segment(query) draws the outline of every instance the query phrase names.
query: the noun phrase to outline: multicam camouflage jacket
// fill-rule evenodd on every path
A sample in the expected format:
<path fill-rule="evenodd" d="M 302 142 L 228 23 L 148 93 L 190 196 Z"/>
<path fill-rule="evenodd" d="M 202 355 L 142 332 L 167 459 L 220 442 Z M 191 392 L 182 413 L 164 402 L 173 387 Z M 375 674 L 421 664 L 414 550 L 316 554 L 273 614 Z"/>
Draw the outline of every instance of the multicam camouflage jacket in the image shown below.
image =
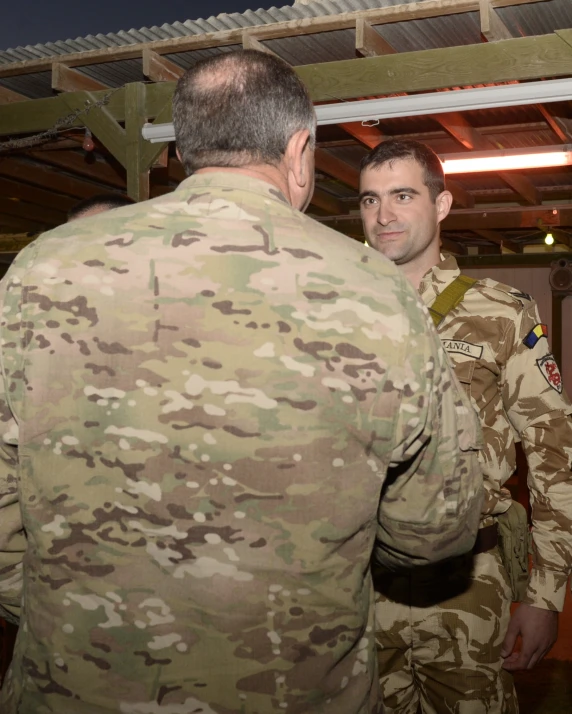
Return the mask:
<path fill-rule="evenodd" d="M 41 237 L 18 257 L 0 287 L 3 449 L 0 473 L 0 603 L 16 612 L 23 591 L 21 625 L 12 666 L 0 698 L 1 714 L 138 714 L 319 713 L 369 714 L 378 708 L 370 559 L 376 541 L 378 559 L 390 566 L 434 561 L 472 548 L 482 501 L 482 479 L 475 452 L 479 422 L 463 403 L 445 355 L 415 292 L 391 263 L 295 211 L 275 187 L 241 174 L 214 172 L 188 178 L 174 194 L 65 225 Z"/>
<path fill-rule="evenodd" d="M 510 492 L 502 487 L 516 468 L 515 439 L 522 442 L 529 469 L 528 481 L 532 508 L 534 554 L 532 570 L 525 602 L 546 609 L 563 610 L 566 584 L 572 568 L 572 407 L 563 387 L 559 369 L 549 349 L 546 326 L 541 323 L 536 304 L 531 296 L 490 279 L 480 279 L 466 294 L 462 302 L 442 322 L 438 330 L 459 379 L 465 386 L 480 417 L 485 447 L 480 453 L 485 479 L 484 514 L 502 513 L 511 505 Z M 448 256 L 425 276 L 419 288 L 422 299 L 427 306 L 461 273 L 454 258 Z"/>

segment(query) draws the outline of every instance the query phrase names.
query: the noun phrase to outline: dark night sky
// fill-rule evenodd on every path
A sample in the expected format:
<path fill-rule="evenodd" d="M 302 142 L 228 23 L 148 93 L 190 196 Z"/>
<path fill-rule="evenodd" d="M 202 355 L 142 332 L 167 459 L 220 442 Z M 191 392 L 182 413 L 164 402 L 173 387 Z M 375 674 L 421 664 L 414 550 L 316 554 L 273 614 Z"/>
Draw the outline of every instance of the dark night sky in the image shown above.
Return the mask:
<path fill-rule="evenodd" d="M 21 45 L 34 44 L 85 36 L 91 34 L 112 32 L 206 17 L 221 13 L 243 12 L 248 9 L 254 9 L 291 4 L 294 0 L 214 0 L 210 3 L 203 0 L 2 0 L 2 9 L 0 25 L 0 50 Z"/>

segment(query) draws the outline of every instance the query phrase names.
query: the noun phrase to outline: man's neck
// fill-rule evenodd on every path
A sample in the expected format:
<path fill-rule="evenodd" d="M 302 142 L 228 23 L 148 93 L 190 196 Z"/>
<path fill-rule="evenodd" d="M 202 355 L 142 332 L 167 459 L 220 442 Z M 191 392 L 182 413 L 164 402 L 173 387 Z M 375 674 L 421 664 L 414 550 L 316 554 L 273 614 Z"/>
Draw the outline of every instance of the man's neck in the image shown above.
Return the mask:
<path fill-rule="evenodd" d="M 437 251 L 436 255 L 423 256 L 424 260 L 414 261 L 399 266 L 405 275 L 415 288 L 418 291 L 423 278 L 432 268 L 440 262 L 440 253 Z"/>
<path fill-rule="evenodd" d="M 237 174 L 263 181 L 274 186 L 281 191 L 290 204 L 292 203 L 289 193 L 288 183 L 280 168 L 264 164 L 262 165 L 252 165 L 241 167 L 207 167 L 196 171 L 195 174 L 211 173 L 212 172 Z"/>

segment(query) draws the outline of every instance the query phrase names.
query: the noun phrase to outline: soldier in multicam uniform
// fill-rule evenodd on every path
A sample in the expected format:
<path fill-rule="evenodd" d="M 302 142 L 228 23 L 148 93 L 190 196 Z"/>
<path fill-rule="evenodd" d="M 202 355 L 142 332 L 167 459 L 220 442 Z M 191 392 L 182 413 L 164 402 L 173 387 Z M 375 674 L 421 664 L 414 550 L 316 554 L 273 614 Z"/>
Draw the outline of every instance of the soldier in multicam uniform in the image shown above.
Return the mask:
<path fill-rule="evenodd" d="M 291 67 L 261 52 L 222 54 L 195 66 L 179 83 L 173 107 L 179 150 L 190 177 L 173 194 L 63 226 L 39 238 L 17 258 L 1 287 L 2 457 L 0 475 L 0 603 L 16 615 L 22 590 L 22 621 L 10 673 L 0 696 L 1 714 L 91 714 L 370 713 L 379 711 L 372 584 L 369 565 L 375 543 L 379 560 L 393 566 L 429 562 L 470 550 L 475 539 L 482 498 L 482 479 L 476 455 L 479 422 L 465 405 L 434 330 L 411 285 L 391 263 L 301 214 L 312 194 L 315 117 L 311 102 Z"/>
<path fill-rule="evenodd" d="M 459 379 L 464 385 L 479 416 L 486 448 L 480 453 L 485 479 L 485 501 L 473 558 L 458 560 L 438 568 L 424 568 L 402 577 L 381 572 L 377 585 L 377 636 L 383 700 L 389 714 L 415 714 L 419 703 L 425 713 L 494 714 L 519 711 L 510 670 L 529 668 L 539 661 L 554 643 L 572 561 L 572 435 L 571 408 L 532 297 L 489 279 L 478 280 L 439 317 L 438 330 Z M 362 162 L 360 205 L 367 240 L 371 246 L 399 265 L 429 307 L 461 274 L 454 258 L 440 255 L 439 225 L 449 211 L 452 197 L 445 187 L 440 160 L 428 147 L 413 141 L 387 140 L 374 149 Z M 528 461 L 534 544 L 533 566 L 523 602 L 510 619 L 511 590 L 497 545 L 497 521 L 511 506 L 510 494 L 503 486 L 515 469 L 515 440 L 521 440 Z M 520 654 L 513 650 L 518 634 L 523 638 Z M 526 588 L 526 554 L 524 550 L 524 575 Z"/>

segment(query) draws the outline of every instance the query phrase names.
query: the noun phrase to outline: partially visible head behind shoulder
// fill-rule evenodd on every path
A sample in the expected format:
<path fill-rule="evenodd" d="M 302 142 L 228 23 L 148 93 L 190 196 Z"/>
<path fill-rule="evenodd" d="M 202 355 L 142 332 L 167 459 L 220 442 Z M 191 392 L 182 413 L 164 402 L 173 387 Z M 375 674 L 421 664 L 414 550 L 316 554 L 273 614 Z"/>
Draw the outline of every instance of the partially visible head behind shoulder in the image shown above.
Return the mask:
<path fill-rule="evenodd" d="M 92 216 L 110 210 L 134 204 L 134 201 L 129 197 L 117 194 L 110 193 L 96 195 L 82 200 L 72 207 L 67 214 L 67 222 L 73 221 L 77 219 Z"/>
<path fill-rule="evenodd" d="M 313 152 L 315 140 L 316 120 L 312 102 L 304 86 L 292 68 L 277 57 L 253 49 L 220 54 L 199 62 L 186 72 L 178 82 L 173 101 L 173 117 L 178 151 L 187 175 L 212 169 L 233 170 L 276 177 L 277 173 L 288 183 L 285 195 L 296 208 L 306 207 L 306 200 L 302 194 L 313 191 Z"/>
<path fill-rule="evenodd" d="M 426 145 L 418 141 L 407 139 L 387 139 L 379 144 L 361 160 L 360 170 L 379 168 L 386 164 L 392 165 L 396 160 L 413 160 L 423 169 L 424 183 L 428 189 L 431 200 L 435 202 L 437 198 L 445 189 L 445 179 L 442 164 L 436 153 Z"/>

